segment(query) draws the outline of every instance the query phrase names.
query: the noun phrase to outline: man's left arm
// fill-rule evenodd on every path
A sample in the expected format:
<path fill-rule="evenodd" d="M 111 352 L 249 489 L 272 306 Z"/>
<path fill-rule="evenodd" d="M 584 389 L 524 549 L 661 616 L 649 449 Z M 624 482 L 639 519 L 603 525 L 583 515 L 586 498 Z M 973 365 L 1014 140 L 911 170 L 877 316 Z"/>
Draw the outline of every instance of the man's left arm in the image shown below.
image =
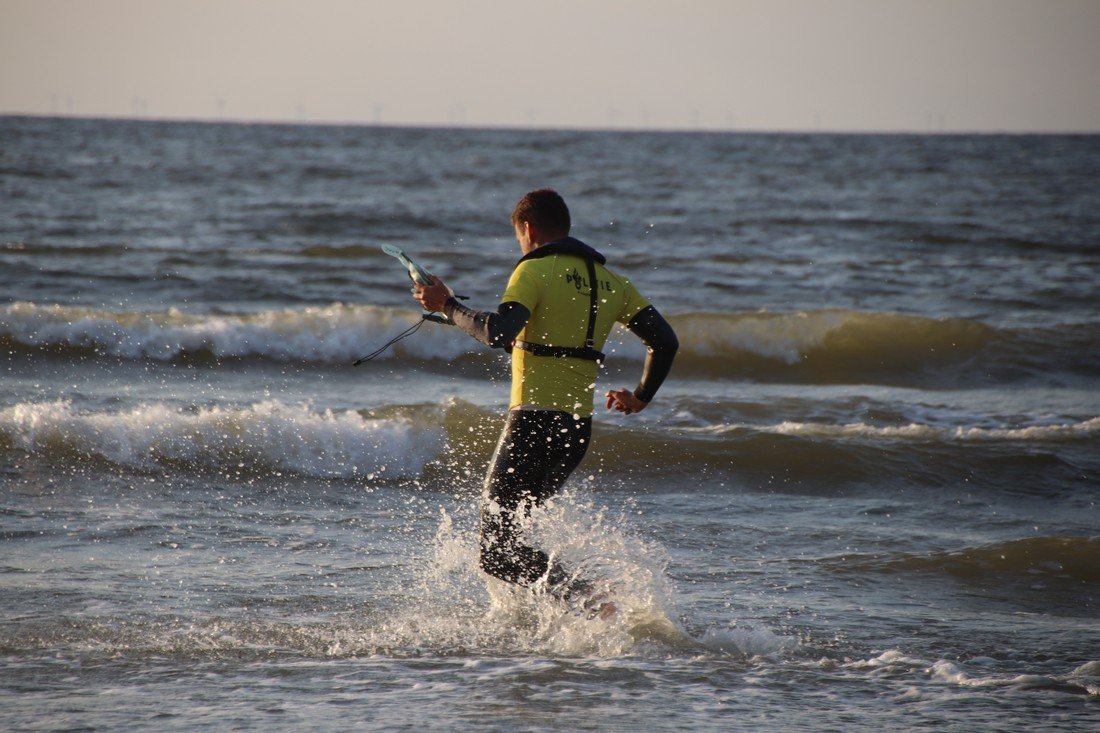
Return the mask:
<path fill-rule="evenodd" d="M 643 341 L 647 348 L 642 376 L 637 386 L 633 391 L 626 389 L 612 390 L 607 393 L 607 407 L 628 414 L 639 412 L 649 404 L 669 373 L 679 346 L 678 338 L 672 328 L 656 309 L 648 304 L 629 321 L 626 327 Z"/>
<path fill-rule="evenodd" d="M 646 403 L 650 402 L 669 373 L 679 346 L 678 338 L 670 325 L 653 306 L 648 306 L 642 310 L 628 323 L 627 328 L 639 338 L 647 348 L 647 353 L 643 368 L 643 374 L 634 393 L 636 397 Z"/>

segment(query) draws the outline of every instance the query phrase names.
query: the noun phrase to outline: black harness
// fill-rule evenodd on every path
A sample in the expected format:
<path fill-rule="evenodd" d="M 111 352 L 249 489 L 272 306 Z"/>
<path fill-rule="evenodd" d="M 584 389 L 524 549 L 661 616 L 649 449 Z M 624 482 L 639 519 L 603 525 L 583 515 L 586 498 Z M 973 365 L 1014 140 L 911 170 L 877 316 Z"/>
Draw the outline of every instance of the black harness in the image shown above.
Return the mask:
<path fill-rule="evenodd" d="M 554 247 L 552 243 L 541 247 L 528 255 L 525 259 L 535 256 L 545 256 L 562 253 L 575 254 L 585 258 L 590 288 L 590 297 L 589 314 L 584 345 L 578 347 L 550 345 L 521 340 L 516 340 L 513 346 L 536 356 L 566 358 L 578 358 L 603 363 L 606 356 L 595 348 L 594 332 L 598 310 L 598 286 L 596 278 L 594 255 L 603 258 L 596 252 L 580 242 L 576 242 L 589 251 L 578 251 L 573 247 Z"/>

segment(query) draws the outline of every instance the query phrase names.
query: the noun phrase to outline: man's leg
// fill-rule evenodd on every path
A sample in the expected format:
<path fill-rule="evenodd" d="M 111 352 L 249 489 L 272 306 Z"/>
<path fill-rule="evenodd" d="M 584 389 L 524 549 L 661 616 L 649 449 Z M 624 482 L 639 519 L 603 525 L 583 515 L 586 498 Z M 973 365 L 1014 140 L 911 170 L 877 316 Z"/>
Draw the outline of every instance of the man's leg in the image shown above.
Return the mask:
<path fill-rule="evenodd" d="M 486 572 L 505 581 L 528 586 L 550 573 L 550 583 L 564 581 L 564 573 L 559 569 L 550 570 L 548 554 L 525 544 L 520 536 L 520 523 L 530 510 L 556 493 L 584 456 L 591 437 L 591 419 L 587 418 L 578 421 L 568 414 L 556 411 L 514 410 L 509 412 L 486 478 L 486 499 L 482 509 L 480 565 Z"/>

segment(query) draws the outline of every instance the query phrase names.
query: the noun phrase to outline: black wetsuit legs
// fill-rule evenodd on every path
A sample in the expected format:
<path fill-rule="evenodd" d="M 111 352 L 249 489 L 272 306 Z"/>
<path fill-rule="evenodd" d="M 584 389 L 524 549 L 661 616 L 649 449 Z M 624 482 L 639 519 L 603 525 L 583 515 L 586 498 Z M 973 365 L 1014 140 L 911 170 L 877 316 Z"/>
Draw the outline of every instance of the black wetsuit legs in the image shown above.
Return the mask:
<path fill-rule="evenodd" d="M 529 586 L 548 574 L 550 584 L 564 580 L 564 573 L 558 568 L 550 569 L 547 553 L 522 543 L 519 524 L 533 506 L 537 506 L 556 493 L 583 458 L 591 439 L 591 418 L 576 419 L 570 414 L 553 410 L 511 410 L 508 415 L 486 478 L 486 496 L 481 515 L 481 540 L 480 565 L 487 573 L 508 582 Z"/>

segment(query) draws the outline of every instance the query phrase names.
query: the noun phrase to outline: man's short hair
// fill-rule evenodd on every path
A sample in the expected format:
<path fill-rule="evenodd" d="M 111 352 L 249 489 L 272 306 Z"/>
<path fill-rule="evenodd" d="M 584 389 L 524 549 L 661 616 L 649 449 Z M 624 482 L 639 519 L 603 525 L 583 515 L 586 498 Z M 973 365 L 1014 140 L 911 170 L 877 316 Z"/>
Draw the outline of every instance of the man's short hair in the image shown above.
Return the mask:
<path fill-rule="evenodd" d="M 545 235 L 553 237 L 563 237 L 568 234 L 571 226 L 570 213 L 562 197 L 552 188 L 543 188 L 528 192 L 516 204 L 511 219 L 514 226 L 526 221 Z"/>

